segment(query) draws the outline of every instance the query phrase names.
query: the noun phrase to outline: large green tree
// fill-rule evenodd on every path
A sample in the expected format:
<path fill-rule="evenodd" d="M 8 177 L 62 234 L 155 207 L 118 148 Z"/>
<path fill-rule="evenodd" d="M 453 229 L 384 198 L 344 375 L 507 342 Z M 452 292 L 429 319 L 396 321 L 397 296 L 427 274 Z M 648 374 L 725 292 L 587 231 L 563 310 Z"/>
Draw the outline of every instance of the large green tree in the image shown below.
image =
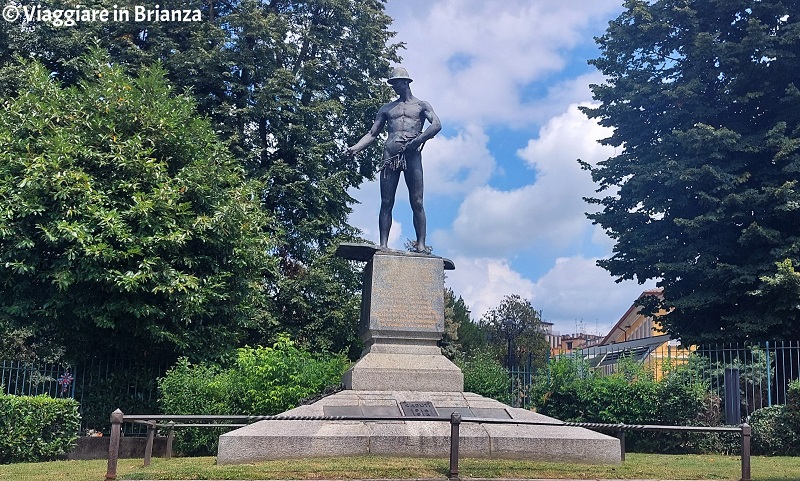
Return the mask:
<path fill-rule="evenodd" d="M 259 204 L 257 183 L 246 181 L 244 170 L 217 137 L 210 123 L 197 114 L 193 98 L 173 92 L 160 68 L 145 68 L 134 78 L 111 64 L 102 51 L 75 60 L 78 73 L 72 86 L 64 87 L 38 62 L 20 62 L 16 64 L 15 95 L 0 106 L 0 316 L 13 326 L 24 326 L 36 343 L 46 339 L 65 347 L 68 360 L 84 359 L 86 355 L 136 350 L 137 355 L 170 361 L 177 353 L 211 360 L 231 350 L 253 333 L 266 331 L 272 322 L 266 285 L 278 269 L 267 253 L 274 248 L 265 234 L 275 227 Z"/>
<path fill-rule="evenodd" d="M 518 295 L 506 295 L 498 306 L 486 312 L 482 317 L 479 324 L 481 329 L 485 332 L 489 347 L 498 359 L 503 359 L 505 365 L 509 366 L 509 346 L 512 358 L 510 362 L 514 367 L 528 362 L 529 355 L 532 365 L 539 367 L 544 366 L 548 357 L 549 346 L 546 341 L 542 324 L 541 313 L 534 308 L 530 301 Z"/>
<path fill-rule="evenodd" d="M 590 199 L 600 210 L 588 216 L 605 229 L 616 243 L 611 257 L 598 263 L 619 279 L 657 279 L 664 292 L 663 303 L 651 298 L 650 307 L 671 310 L 661 319 L 668 332 L 682 338 L 686 343 L 796 337 L 800 324 L 800 290 L 795 267 L 800 259 L 800 109 L 800 2 L 793 0 L 661 0 L 657 1 L 627 0 L 624 11 L 597 40 L 602 55 L 593 62 L 607 78 L 602 84 L 593 86 L 594 98 L 602 104 L 584 111 L 615 132 L 601 143 L 619 148 L 614 156 L 593 167 L 585 164 L 603 195 Z"/>
<path fill-rule="evenodd" d="M 111 61 L 130 69 L 160 61 L 170 81 L 180 89 L 190 89 L 200 111 L 212 120 L 215 130 L 227 141 L 232 154 L 246 168 L 248 176 L 260 183 L 262 208 L 275 218 L 280 228 L 269 233 L 275 246 L 270 253 L 278 262 L 280 273 L 269 286 L 275 312 L 285 327 L 309 347 L 339 350 L 355 343 L 359 280 L 350 264 L 331 257 L 331 246 L 342 240 L 352 240 L 359 234 L 346 223 L 353 199 L 346 192 L 374 174 L 377 154 L 354 158 L 340 154 L 345 146 L 353 143 L 369 127 L 379 106 L 388 99 L 389 91 L 381 79 L 387 76 L 390 61 L 397 61 L 397 45 L 391 45 L 390 19 L 384 12 L 384 0 L 184 0 L 164 0 L 160 8 L 200 9 L 203 22 L 108 22 L 82 23 L 65 29 L 40 22 L 31 24 L 3 22 L 0 26 L 0 64 L 11 62 L 15 54 L 39 58 L 57 78 L 69 85 L 80 79 L 80 68 L 74 60 L 94 44 L 108 50 Z M 340 334 L 327 342 L 325 324 Z M 84 7 L 103 7 L 89 1 Z"/>

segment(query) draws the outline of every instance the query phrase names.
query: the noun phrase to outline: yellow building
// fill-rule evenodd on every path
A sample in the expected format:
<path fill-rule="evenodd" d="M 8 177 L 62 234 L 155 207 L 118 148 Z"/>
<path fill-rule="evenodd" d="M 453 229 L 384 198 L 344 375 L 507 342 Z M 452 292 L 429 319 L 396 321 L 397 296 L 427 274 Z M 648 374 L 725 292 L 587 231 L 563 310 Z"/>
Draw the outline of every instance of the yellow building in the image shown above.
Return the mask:
<path fill-rule="evenodd" d="M 647 316 L 641 313 L 641 306 L 638 300 L 648 296 L 663 296 L 662 289 L 645 290 L 598 345 L 583 351 L 591 366 L 596 368 L 603 373 L 610 374 L 615 370 L 615 366 L 620 358 L 626 357 L 643 363 L 654 372 L 656 378 L 660 378 L 664 371 L 665 363 L 684 362 L 690 350 L 681 347 L 679 340 L 671 339 L 670 335 L 664 333 L 657 319 L 659 315 L 664 315 L 663 311 L 653 316 Z"/>

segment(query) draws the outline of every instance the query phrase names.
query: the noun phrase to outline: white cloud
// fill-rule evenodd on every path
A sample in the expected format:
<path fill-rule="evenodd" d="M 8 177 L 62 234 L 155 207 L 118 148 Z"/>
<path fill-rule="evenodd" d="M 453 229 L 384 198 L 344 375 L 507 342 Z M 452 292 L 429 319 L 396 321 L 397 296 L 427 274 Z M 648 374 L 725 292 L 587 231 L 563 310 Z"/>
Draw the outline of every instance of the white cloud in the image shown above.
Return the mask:
<path fill-rule="evenodd" d="M 487 148 L 488 137 L 479 127 L 469 126 L 453 137 L 448 138 L 440 134 L 425 145 L 423 154 L 425 191 L 426 195 L 437 194 L 449 195 L 458 194 L 462 195 L 487 182 L 495 168 L 495 160 Z"/>
<path fill-rule="evenodd" d="M 570 258 L 559 258 L 548 272 L 537 280 L 533 288 L 532 304 L 538 309 L 542 309 L 545 319 L 555 324 L 554 329 L 564 334 L 574 332 L 576 323 L 583 323 L 587 331 L 605 335 L 638 297 L 643 290 L 655 287 L 655 280 L 641 285 L 632 281 L 618 283 L 603 269 L 596 265 L 596 260 L 579 256 Z"/>
<path fill-rule="evenodd" d="M 507 259 L 455 257 L 456 270 L 447 272 L 446 285 L 463 298 L 470 309 L 472 319 L 477 321 L 489 310 L 498 306 L 505 296 L 517 294 L 529 300 L 537 310 L 542 310 L 544 319 L 554 323 L 554 330 L 563 334 L 572 333 L 578 330 L 605 335 L 644 290 L 655 287 L 655 282 L 651 281 L 643 285 L 630 281 L 618 283 L 603 269 L 596 265 L 597 260 L 578 256 L 569 258 L 559 258 L 547 272 L 534 282 L 515 270 Z"/>
<path fill-rule="evenodd" d="M 451 137 L 440 135 L 428 142 L 424 150 L 426 209 L 440 208 L 430 200 L 436 196 L 447 196 L 450 205 L 464 198 L 450 226 L 435 225 L 429 220 L 429 239 L 454 260 L 458 269 L 448 273 L 447 285 L 464 298 L 476 319 L 511 293 L 527 297 L 560 332 L 574 332 L 576 321 L 584 321 L 585 329 L 607 331 L 646 287 L 630 282 L 615 284 L 607 272 L 596 266 L 592 255 L 611 251 L 614 242 L 599 228 L 586 219 L 583 213 L 591 208 L 581 197 L 593 195 L 595 187 L 588 172 L 580 170 L 577 157 L 593 164 L 616 153 L 595 141 L 610 134 L 578 111 L 577 104 L 591 98 L 588 84 L 603 82 L 600 72 L 588 72 L 584 58 L 575 57 L 577 51 L 589 52 L 595 35 L 601 34 L 607 22 L 621 10 L 620 0 L 388 0 L 387 11 L 395 20 L 391 27 L 407 48 L 399 52 L 414 81 L 412 88 L 417 97 L 430 101 Z M 356 206 L 349 221 L 377 243 L 378 183 L 371 182 L 350 193 L 364 204 Z M 491 153 L 489 135 L 495 128 L 520 130 L 540 127 L 538 134 L 515 157 Z M 490 185 L 491 175 L 504 172 L 519 175 L 520 161 L 529 167 L 530 180 L 513 178 L 514 189 L 502 189 Z M 409 236 L 395 220 L 389 246 L 401 249 L 400 240 Z M 396 207 L 408 202 L 404 184 L 398 187 Z M 523 252 L 536 252 L 536 259 L 522 257 Z M 592 254 L 579 254 L 590 243 Z M 545 274 L 530 275 L 532 269 Z"/>
<path fill-rule="evenodd" d="M 592 43 L 592 34 L 585 31 L 598 32 L 611 13 L 619 9 L 619 0 L 597 0 L 590 2 L 576 0 L 556 1 L 504 0 L 453 0 L 425 1 L 391 0 L 386 9 L 395 19 L 392 28 L 399 32 L 396 40 L 406 43 L 406 49 L 402 51 L 403 63 L 415 80 L 412 86 L 416 95 L 430 101 L 440 115 L 462 124 L 477 122 L 528 122 L 539 118 L 537 102 L 524 102 L 524 91 L 532 82 L 539 81 L 562 70 L 569 60 L 569 51 L 579 45 Z M 570 101 L 585 100 L 585 96 Z"/>
<path fill-rule="evenodd" d="M 528 299 L 533 293 L 534 283 L 511 268 L 508 261 L 504 259 L 457 257 L 453 259 L 457 270 L 447 271 L 446 285 L 454 290 L 457 296 L 461 296 L 470 309 L 472 319 L 477 321 L 487 311 L 498 306 L 505 295 L 517 294 Z"/>
<path fill-rule="evenodd" d="M 535 182 L 517 189 L 505 191 L 486 186 L 476 189 L 467 195 L 460 207 L 451 232 L 436 232 L 437 242 L 459 252 L 480 256 L 493 255 L 508 256 L 521 249 L 544 243 L 549 246 L 566 246 L 592 227 L 583 214 L 589 207 L 583 200 L 583 196 L 592 196 L 594 189 L 589 173 L 581 170 L 576 160 L 580 158 L 593 164 L 613 154 L 613 148 L 600 146 L 595 140 L 609 136 L 610 131 L 584 116 L 573 103 L 566 112 L 552 119 L 540 130 L 538 138 L 532 140 L 517 153 L 536 173 Z"/>

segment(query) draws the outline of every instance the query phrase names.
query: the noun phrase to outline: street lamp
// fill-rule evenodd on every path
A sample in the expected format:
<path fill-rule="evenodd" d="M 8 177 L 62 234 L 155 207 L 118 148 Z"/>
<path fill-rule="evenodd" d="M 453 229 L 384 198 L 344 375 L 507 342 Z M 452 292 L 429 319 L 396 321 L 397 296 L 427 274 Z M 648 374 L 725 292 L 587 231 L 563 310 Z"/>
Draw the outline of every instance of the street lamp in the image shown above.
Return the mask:
<path fill-rule="evenodd" d="M 627 332 L 631 327 L 631 325 L 627 325 L 623 327 L 619 327 L 623 332 L 624 338 L 624 342 L 627 342 Z"/>
<path fill-rule="evenodd" d="M 514 344 L 514 339 L 520 332 L 523 324 L 517 319 L 507 317 L 501 321 L 501 331 L 505 334 L 507 342 L 507 367 L 511 382 L 509 386 L 510 392 L 509 391 L 512 406 L 517 407 L 518 405 L 518 401 L 514 395 L 516 383 L 514 369 L 515 365 Z"/>
<path fill-rule="evenodd" d="M 502 321 L 503 326 L 503 330 L 506 335 L 507 339 L 507 368 L 511 374 L 514 366 L 514 360 L 513 341 L 516 334 L 517 326 L 518 322 L 514 319 L 510 318 L 507 318 Z"/>

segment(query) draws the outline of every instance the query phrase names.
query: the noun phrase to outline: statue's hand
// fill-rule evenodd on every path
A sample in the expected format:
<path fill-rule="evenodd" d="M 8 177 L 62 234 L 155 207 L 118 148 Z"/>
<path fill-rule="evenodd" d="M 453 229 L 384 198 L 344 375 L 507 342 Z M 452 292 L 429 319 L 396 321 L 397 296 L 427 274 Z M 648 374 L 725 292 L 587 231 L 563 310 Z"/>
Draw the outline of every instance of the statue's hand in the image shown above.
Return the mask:
<path fill-rule="evenodd" d="M 416 137 L 408 142 L 405 146 L 405 151 L 412 152 L 417 151 L 419 150 L 422 143 L 419 138 L 420 137 Z"/>
<path fill-rule="evenodd" d="M 344 154 L 351 157 L 355 155 L 357 152 L 354 148 L 353 146 L 350 146 L 345 149 Z"/>

